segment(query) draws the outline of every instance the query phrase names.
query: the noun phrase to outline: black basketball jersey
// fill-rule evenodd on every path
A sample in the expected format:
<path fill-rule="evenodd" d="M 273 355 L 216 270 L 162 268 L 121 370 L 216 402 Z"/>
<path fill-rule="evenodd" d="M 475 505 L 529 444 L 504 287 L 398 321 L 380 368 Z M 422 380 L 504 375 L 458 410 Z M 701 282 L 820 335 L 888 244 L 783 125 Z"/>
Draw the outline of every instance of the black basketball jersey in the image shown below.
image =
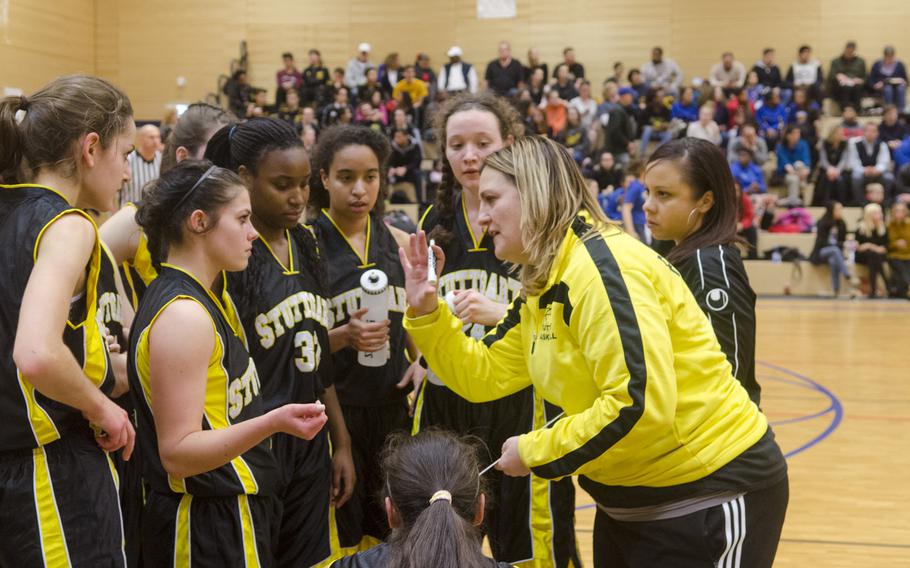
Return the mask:
<path fill-rule="evenodd" d="M 138 419 L 138 439 L 143 477 L 153 490 L 162 493 L 171 492 L 206 497 L 219 497 L 246 494 L 274 494 L 277 468 L 266 439 L 218 469 L 183 479 L 170 478 L 161 463 L 150 401 L 149 348 L 149 333 L 158 315 L 172 302 L 178 299 L 188 299 L 198 302 L 207 312 L 211 318 L 215 335 L 215 345 L 209 359 L 204 413 L 201 426 L 203 430 L 221 429 L 263 415 L 259 378 L 255 364 L 246 348 L 242 329 L 230 312 L 230 303 L 226 290 L 219 299 L 192 275 L 180 268 L 164 263 L 159 275 L 148 287 L 132 325 L 128 366 L 129 381 Z"/>
<path fill-rule="evenodd" d="M 445 264 L 438 285 L 439 293 L 444 296 L 451 291 L 474 289 L 493 301 L 504 304 L 510 304 L 520 294 L 521 284 L 512 274 L 509 267 L 495 256 L 493 241 L 485 232 L 478 241 L 470 226 L 461 193 L 456 196 L 453 237 L 444 249 L 445 255 Z M 440 221 L 435 207 L 430 206 L 420 221 L 420 228 L 429 234 Z M 467 325 L 466 333 L 478 340 L 493 327 L 486 327 L 480 324 Z"/>
<path fill-rule="evenodd" d="M 63 215 L 72 214 L 82 215 L 95 226 L 88 214 L 71 206 L 61 194 L 49 187 L 26 184 L 0 186 L 0 264 L 3 268 L 0 272 L 0 415 L 5 420 L 0 435 L 0 451 L 32 448 L 48 444 L 60 438 L 68 431 L 87 428 L 87 423 L 80 411 L 44 396 L 19 371 L 13 359 L 13 351 L 23 295 L 34 266 L 41 237 L 49 226 Z M 113 386 L 106 342 L 98 322 L 99 291 L 102 251 L 96 228 L 95 244 L 87 267 L 85 289 L 72 301 L 68 322 L 62 332 L 64 341 L 79 362 L 87 377 L 95 384 L 108 392 Z"/>
<path fill-rule="evenodd" d="M 316 276 L 303 266 L 303 254 L 298 248 L 299 236 L 294 234 L 310 230 L 299 225 L 285 234 L 289 244 L 290 258 L 279 259 L 263 239 L 254 240 L 252 254 L 247 269 L 241 273 L 230 273 L 228 279 L 230 295 L 238 302 L 240 316 L 249 344 L 249 349 L 260 375 L 263 406 L 266 411 L 290 403 L 312 403 L 320 396 L 325 387 L 330 386 L 329 301 L 320 287 Z"/>
<path fill-rule="evenodd" d="M 140 229 L 139 241 L 132 259 L 121 263 L 120 269 L 124 290 L 128 299 L 131 303 L 134 311 L 138 309 L 139 303 L 147 287 L 156 276 L 157 272 L 154 268 L 145 233 Z M 137 204 L 129 203 L 123 206 L 137 209 Z"/>
<path fill-rule="evenodd" d="M 314 223 L 321 252 L 327 260 L 331 302 L 329 319 L 331 328 L 347 323 L 351 314 L 360 309 L 362 290 L 360 286 L 361 275 L 369 269 L 376 268 L 385 272 L 388 277 L 390 292 L 389 318 L 390 322 L 390 353 L 388 362 L 382 367 L 368 367 L 358 364 L 358 352 L 349 346 L 333 354 L 333 381 L 341 404 L 360 406 L 376 406 L 398 401 L 407 395 L 407 391 L 396 387 L 407 367 L 403 315 L 407 305 L 404 284 L 404 275 L 398 255 L 398 244 L 379 216 L 371 213 L 367 226 L 366 256 L 362 259 L 324 209 Z"/>

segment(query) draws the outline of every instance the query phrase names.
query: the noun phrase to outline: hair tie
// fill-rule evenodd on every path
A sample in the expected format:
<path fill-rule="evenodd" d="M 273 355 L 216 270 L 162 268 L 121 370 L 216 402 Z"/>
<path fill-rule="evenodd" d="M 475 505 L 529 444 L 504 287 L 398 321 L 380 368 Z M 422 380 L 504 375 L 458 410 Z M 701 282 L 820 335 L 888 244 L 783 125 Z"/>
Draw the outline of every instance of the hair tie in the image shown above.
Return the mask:
<path fill-rule="evenodd" d="M 429 500 L 429 503 L 432 504 L 438 500 L 443 500 L 447 501 L 451 504 L 452 498 L 451 493 L 446 490 L 439 490 L 434 493 Z"/>
<path fill-rule="evenodd" d="M 19 100 L 20 98 L 19 109 L 19 110 L 23 111 L 27 111 L 29 104 L 30 106 L 30 102 L 28 99 L 25 95 L 20 95 Z"/>

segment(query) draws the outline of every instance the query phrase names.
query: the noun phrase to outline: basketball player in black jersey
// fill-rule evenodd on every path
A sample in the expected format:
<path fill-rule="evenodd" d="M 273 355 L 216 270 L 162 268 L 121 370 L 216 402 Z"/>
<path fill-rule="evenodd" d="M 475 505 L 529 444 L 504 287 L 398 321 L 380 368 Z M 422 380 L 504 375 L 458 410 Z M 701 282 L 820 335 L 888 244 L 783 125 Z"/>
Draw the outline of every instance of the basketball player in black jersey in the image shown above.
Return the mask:
<path fill-rule="evenodd" d="M 519 117 L 507 101 L 491 95 L 465 95 L 446 101 L 436 118 L 445 173 L 436 204 L 427 210 L 420 225 L 445 251 L 445 264 L 439 282 L 440 294 L 453 294 L 454 311 L 465 324 L 465 332 L 479 340 L 505 316 L 508 305 L 518 296 L 521 286 L 510 266 L 495 257 L 491 239 L 479 225 L 479 175 L 486 156 L 508 144 L 523 131 Z M 539 477 L 509 478 L 492 469 L 487 473 L 491 497 L 485 524 L 494 557 L 520 566 L 563 567 L 579 564 L 574 531 L 574 487 L 571 480 L 551 481 Z M 435 427 L 443 427 L 459 433 L 478 436 L 490 451 L 480 458 L 484 467 L 498 457 L 498 450 L 508 438 L 539 428 L 562 411 L 538 398 L 531 387 L 499 400 L 483 403 L 468 402 L 445 386 L 430 370 L 417 402 L 414 431 Z"/>
<path fill-rule="evenodd" d="M 332 382 L 329 336 L 329 302 L 326 289 L 326 270 L 311 230 L 299 223 L 309 197 L 310 162 L 294 128 L 277 119 L 261 118 L 221 129 L 211 138 L 205 154 L 216 164 L 237 171 L 250 193 L 253 224 L 260 236 L 254 243 L 247 270 L 229 274 L 229 290 L 236 303 L 249 343 L 249 349 L 259 371 L 265 412 L 290 402 L 313 403 L 318 397 L 325 403 L 331 434 L 331 456 L 328 431 L 322 430 L 311 442 L 280 433 L 272 439 L 272 449 L 278 461 L 281 475 L 282 519 L 278 542 L 278 566 L 312 566 L 335 559 L 340 553 L 332 506 L 339 507 L 348 501 L 353 491 L 355 477 L 350 439 Z"/>
<path fill-rule="evenodd" d="M 143 519 L 142 563 L 151 566 L 173 565 L 272 566 L 277 552 L 274 547 L 280 516 L 278 465 L 269 447 L 269 439 L 277 432 L 312 439 L 327 421 L 321 404 L 288 404 L 264 413 L 258 371 L 246 347 L 246 338 L 226 288 L 224 271 L 245 270 L 257 233 L 252 226 L 249 194 L 236 173 L 202 162 L 184 162 L 154 182 L 136 215 L 146 235 L 158 275 L 147 290 L 132 325 L 128 374 L 138 416 L 144 479 L 149 488 Z"/>
<path fill-rule="evenodd" d="M 698 139 L 684 138 L 661 146 L 650 158 L 643 178 L 649 190 L 645 210 L 649 227 L 656 238 L 675 241 L 676 245 L 666 257 L 679 271 L 707 316 L 736 377 L 748 392 L 751 400 L 759 406 L 761 389 L 755 377 L 755 294 L 752 289 L 737 245 L 745 243 L 737 235 L 739 196 L 728 168 L 724 167 L 724 154 L 713 145 Z"/>
<path fill-rule="evenodd" d="M 55 80 L 29 97 L 8 97 L 0 101 L 0 183 L 0 237 L 0 403 L 4 425 L 0 433 L 0 566 L 124 566 L 123 538 L 115 475 L 105 452 L 124 448 L 125 459 L 131 455 L 135 433 L 125 412 L 108 398 L 115 384 L 105 336 L 98 321 L 102 251 L 96 227 L 85 209 L 109 210 L 129 172 L 126 157 L 131 150 L 135 130 L 130 102 L 120 90 L 100 78 L 72 75 Z"/>
<path fill-rule="evenodd" d="M 340 542 L 345 547 L 368 546 L 389 534 L 384 514 L 376 498 L 381 488 L 378 457 L 390 432 L 410 429 L 407 398 L 409 384 L 423 379 L 423 370 L 413 352 L 413 364 L 408 364 L 405 353 L 407 340 L 401 323 L 405 306 L 402 269 L 397 255 L 399 244 L 378 213 L 383 199 L 389 143 L 382 135 L 363 127 L 344 126 L 323 131 L 312 159 L 311 202 L 319 212 L 314 224 L 321 252 L 327 260 L 331 302 L 330 309 L 333 379 L 351 437 L 358 482 L 352 500 L 338 511 Z M 371 268 L 382 270 L 388 277 L 390 291 L 389 321 L 366 324 L 362 321 L 360 277 Z M 389 346 L 389 360 L 381 367 L 368 367 L 358 364 L 358 351 L 378 352 L 387 342 Z"/>

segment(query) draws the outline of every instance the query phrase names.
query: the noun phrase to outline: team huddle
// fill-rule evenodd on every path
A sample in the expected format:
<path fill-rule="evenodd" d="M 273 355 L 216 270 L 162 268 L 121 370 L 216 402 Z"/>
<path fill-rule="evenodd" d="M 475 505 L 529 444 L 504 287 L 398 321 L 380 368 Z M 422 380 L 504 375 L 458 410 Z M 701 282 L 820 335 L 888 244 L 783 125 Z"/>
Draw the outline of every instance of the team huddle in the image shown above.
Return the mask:
<path fill-rule="evenodd" d="M 516 109 L 495 95 L 459 95 L 448 100 L 436 114 L 444 181 L 413 235 L 383 222 L 389 141 L 365 126 L 330 127 L 308 153 L 293 126 L 269 117 L 240 122 L 209 105 L 190 105 L 168 139 L 160 177 L 98 227 L 96 214 L 110 210 L 126 178 L 135 129 L 129 98 L 112 84 L 90 76 L 56 79 L 30 97 L 9 97 L 0 104 L 0 323 L 0 407 L 7 422 L 0 441 L 0 566 L 113 566 L 580 567 L 575 531 L 575 478 L 596 502 L 594 566 L 772 566 L 789 496 L 786 464 L 763 413 L 754 372 L 754 297 L 742 267 L 735 234 L 736 191 L 722 152 L 699 140 L 683 139 L 660 147 L 646 167 L 649 221 L 655 236 L 678 243 L 667 260 L 608 222 L 567 151 L 549 140 L 525 135 Z M 388 317 L 372 318 L 364 297 L 364 274 L 382 274 Z"/>

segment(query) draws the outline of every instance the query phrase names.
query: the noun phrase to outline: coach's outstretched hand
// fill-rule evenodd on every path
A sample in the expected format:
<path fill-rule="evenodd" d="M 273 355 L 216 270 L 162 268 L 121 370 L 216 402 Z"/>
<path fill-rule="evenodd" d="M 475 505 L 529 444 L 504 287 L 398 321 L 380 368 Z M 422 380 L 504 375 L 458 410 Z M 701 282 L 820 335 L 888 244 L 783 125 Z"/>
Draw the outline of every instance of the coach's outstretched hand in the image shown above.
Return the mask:
<path fill-rule="evenodd" d="M 274 431 L 287 433 L 308 440 L 312 440 L 324 426 L 327 420 L 325 412 L 325 406 L 319 402 L 311 404 L 301 404 L 291 403 L 275 409 L 268 413 L 272 417 Z"/>
<path fill-rule="evenodd" d="M 415 316 L 422 316 L 431 313 L 438 308 L 438 296 L 436 284 L 427 281 L 428 271 L 427 267 L 428 257 L 428 249 L 425 231 L 418 231 L 416 235 L 410 235 L 407 250 L 403 247 L 399 249 L 399 255 L 405 275 L 405 284 L 408 303 Z M 441 248 L 434 245 L 433 249 L 436 256 L 436 265 L 437 275 L 441 275 L 444 264 L 444 254 Z"/>

